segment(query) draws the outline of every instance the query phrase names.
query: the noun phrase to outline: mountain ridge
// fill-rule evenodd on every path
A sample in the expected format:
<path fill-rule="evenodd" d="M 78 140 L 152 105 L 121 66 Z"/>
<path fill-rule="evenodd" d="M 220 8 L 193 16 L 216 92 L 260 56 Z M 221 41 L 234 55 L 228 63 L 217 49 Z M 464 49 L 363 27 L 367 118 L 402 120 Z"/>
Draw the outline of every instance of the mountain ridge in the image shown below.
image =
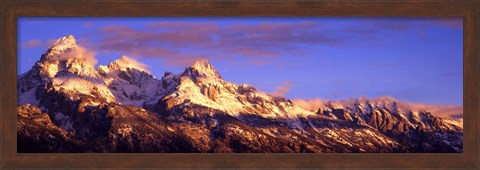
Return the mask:
<path fill-rule="evenodd" d="M 363 97 L 342 99 L 340 100 L 330 100 L 324 99 L 324 100 L 316 98 L 317 99 L 301 99 L 297 98 L 291 100 L 296 104 L 306 109 L 311 111 L 315 111 L 327 105 L 336 105 L 343 106 L 352 105 L 356 103 L 364 103 L 369 102 L 374 103 L 377 105 L 381 105 L 387 103 L 391 104 L 395 102 L 398 107 L 413 111 L 421 112 L 422 111 L 429 111 L 433 113 L 437 113 L 437 117 L 438 116 L 445 118 L 449 118 L 458 120 L 462 120 L 463 107 L 461 106 L 440 104 L 429 104 L 417 103 L 399 100 L 389 96 L 379 96 L 381 97 L 371 98 Z M 442 114 L 438 114 L 439 112 Z"/>
<path fill-rule="evenodd" d="M 105 66 L 94 68 L 87 50 L 77 45 L 73 35 L 61 38 L 45 52 L 31 70 L 19 76 L 19 82 L 17 86 L 19 99 L 18 113 L 19 117 L 19 136 L 23 140 L 47 146 L 37 146 L 48 152 L 92 152 L 276 152 L 461 152 L 463 148 L 463 125 L 452 120 L 437 117 L 427 111 L 416 112 L 400 111 L 396 108 L 373 106 L 365 103 L 352 106 L 346 105 L 340 107 L 330 104 L 313 112 L 298 106 L 289 99 L 270 95 L 246 84 L 236 84 L 225 81 L 208 61 L 202 60 L 196 62 L 179 74 L 167 72 L 159 80 L 149 73 L 143 64 L 124 56 Z M 42 139 L 32 136 L 28 129 L 40 128 L 42 133 L 58 136 L 58 140 L 66 146 L 51 146 Z M 182 147 L 177 147 L 172 143 L 161 145 L 158 141 L 179 141 Z M 25 125 L 33 120 L 38 126 Z M 28 119 L 34 116 L 44 119 Z M 30 146 L 23 143 L 19 147 Z M 436 139 L 430 142 L 427 138 Z"/>

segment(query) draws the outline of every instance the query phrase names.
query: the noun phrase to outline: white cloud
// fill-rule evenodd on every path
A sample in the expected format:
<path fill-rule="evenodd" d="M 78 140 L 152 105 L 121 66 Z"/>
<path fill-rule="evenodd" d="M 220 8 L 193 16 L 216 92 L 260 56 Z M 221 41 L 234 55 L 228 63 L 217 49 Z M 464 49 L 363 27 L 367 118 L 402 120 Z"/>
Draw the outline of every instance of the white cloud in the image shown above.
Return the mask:
<path fill-rule="evenodd" d="M 151 73 L 149 72 L 150 68 L 146 64 L 139 62 L 136 60 L 132 58 L 126 56 L 122 56 L 121 58 L 115 61 L 118 65 L 119 67 L 124 68 L 134 68 L 143 71 Z"/>
<path fill-rule="evenodd" d="M 94 65 L 98 62 L 96 58 L 95 57 L 95 52 L 82 47 L 78 45 L 72 48 L 71 47 L 71 51 L 57 55 L 56 55 L 48 59 L 50 60 L 54 60 L 63 61 L 76 58 L 77 59 L 84 59 L 85 61 L 86 62 L 92 65 Z"/>

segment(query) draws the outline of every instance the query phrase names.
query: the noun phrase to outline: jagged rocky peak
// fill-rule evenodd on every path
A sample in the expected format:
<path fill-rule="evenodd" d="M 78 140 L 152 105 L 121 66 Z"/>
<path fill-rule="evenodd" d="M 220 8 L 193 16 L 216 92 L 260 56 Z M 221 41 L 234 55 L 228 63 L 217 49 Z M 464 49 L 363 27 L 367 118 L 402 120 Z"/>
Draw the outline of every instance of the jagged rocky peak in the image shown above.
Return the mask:
<path fill-rule="evenodd" d="M 183 74 L 181 75 L 186 76 L 190 76 L 190 77 L 195 79 L 200 77 L 207 78 L 220 78 L 221 80 L 221 77 L 214 67 L 206 60 L 197 60 L 197 61 L 193 63 L 190 67 L 186 68 Z"/>
<path fill-rule="evenodd" d="M 405 102 L 400 101 L 394 98 L 389 96 L 384 96 L 375 98 L 371 98 L 363 97 L 364 96 L 357 98 L 349 98 L 341 100 L 333 101 L 326 100 L 324 105 L 319 107 L 321 108 L 319 109 L 329 109 L 327 108 L 333 109 L 331 108 L 340 109 L 346 109 L 355 112 L 359 111 L 362 112 L 371 112 L 371 109 L 386 109 L 391 111 L 396 110 L 400 107 L 401 107 L 406 110 Z"/>
<path fill-rule="evenodd" d="M 97 72 L 105 78 L 107 78 L 105 82 L 110 82 L 118 78 L 128 81 L 131 85 L 141 86 L 141 84 L 149 84 L 144 81 L 158 81 L 147 69 L 146 65 L 126 56 L 122 56 L 122 57 L 110 63 L 106 66 L 100 65 Z M 113 84 L 125 84 L 123 83 L 117 82 L 109 85 L 115 86 Z"/>
<path fill-rule="evenodd" d="M 109 89 L 115 97 L 116 100 L 122 104 L 129 105 L 133 105 L 137 106 L 142 107 L 146 104 L 156 103 L 158 99 L 162 97 L 164 92 L 162 85 L 162 81 L 157 79 L 151 74 L 149 72 L 146 65 L 126 56 L 123 56 L 118 59 L 110 63 L 106 66 L 102 65 L 98 67 L 98 71 L 107 85 Z"/>
<path fill-rule="evenodd" d="M 146 65 L 137 61 L 132 58 L 125 56 L 123 56 L 118 59 L 108 64 L 108 66 L 102 66 L 104 65 L 99 66 L 99 71 L 103 72 L 107 72 L 115 70 L 116 71 L 126 71 L 130 69 L 134 69 L 145 72 L 149 73 L 150 72 L 146 69 Z"/>
<path fill-rule="evenodd" d="M 41 77 L 46 78 L 52 78 L 58 75 L 56 74 L 63 75 L 75 74 L 77 75 L 91 77 L 98 77 L 95 68 L 94 70 L 94 65 L 97 61 L 93 58 L 94 52 L 89 51 L 84 48 L 77 45 L 75 37 L 73 35 L 69 35 L 64 37 L 57 39 L 42 55 L 40 60 L 36 64 L 37 69 Z"/>
<path fill-rule="evenodd" d="M 58 39 L 50 45 L 50 46 L 42 55 L 40 61 L 56 60 L 54 59 L 56 59 L 54 54 L 58 54 L 63 52 L 67 52 L 73 48 L 77 47 L 77 42 L 74 36 L 72 35 L 67 35 L 69 36 L 65 36 Z"/>
<path fill-rule="evenodd" d="M 77 46 L 76 40 L 74 36 L 72 35 L 67 35 L 69 36 L 65 36 L 58 39 L 51 45 L 49 49 L 59 51 L 64 51 L 72 48 L 76 46 Z"/>

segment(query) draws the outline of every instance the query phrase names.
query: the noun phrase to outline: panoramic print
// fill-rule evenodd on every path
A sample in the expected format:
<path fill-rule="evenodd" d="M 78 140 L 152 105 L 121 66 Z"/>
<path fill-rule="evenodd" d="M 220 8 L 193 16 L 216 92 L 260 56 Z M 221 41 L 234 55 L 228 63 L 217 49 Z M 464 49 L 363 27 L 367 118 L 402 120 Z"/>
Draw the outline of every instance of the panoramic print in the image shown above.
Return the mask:
<path fill-rule="evenodd" d="M 17 28 L 17 152 L 22 153 L 214 153 L 457 153 L 463 153 L 463 19 L 459 17 L 392 18 L 344 17 L 209 17 L 103 18 L 19 17 Z"/>

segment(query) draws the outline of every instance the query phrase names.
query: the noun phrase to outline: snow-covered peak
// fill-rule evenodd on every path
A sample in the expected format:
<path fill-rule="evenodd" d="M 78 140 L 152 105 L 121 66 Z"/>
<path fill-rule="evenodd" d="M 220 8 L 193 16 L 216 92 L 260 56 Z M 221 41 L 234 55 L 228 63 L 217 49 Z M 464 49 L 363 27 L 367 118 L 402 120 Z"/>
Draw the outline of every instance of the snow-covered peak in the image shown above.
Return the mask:
<path fill-rule="evenodd" d="M 207 61 L 209 60 L 198 60 L 194 62 L 191 66 L 192 68 L 205 69 L 211 68 L 213 66 Z"/>
<path fill-rule="evenodd" d="M 190 76 L 190 77 L 195 79 L 200 77 L 207 78 L 221 78 L 221 77 L 214 67 L 206 60 L 198 60 L 189 67 L 185 69 L 184 73 L 182 74 L 185 76 Z"/>
<path fill-rule="evenodd" d="M 108 65 L 107 67 L 103 66 L 99 66 L 99 71 L 108 72 L 115 70 L 116 71 L 125 71 L 128 69 L 137 69 L 137 70 L 149 73 L 148 68 L 145 64 L 139 62 L 132 58 L 126 56 L 122 56 L 122 57 L 116 60 L 109 64 Z"/>
<path fill-rule="evenodd" d="M 33 71 L 38 72 L 41 78 L 46 80 L 52 78 L 56 76 L 61 76 L 73 74 L 83 76 L 97 78 L 97 73 L 94 67 L 97 61 L 95 57 L 94 58 L 95 53 L 76 44 L 76 39 L 71 35 L 67 35 L 69 36 L 62 37 L 55 41 L 42 55 L 40 60 L 36 64 L 33 69 Z"/>
<path fill-rule="evenodd" d="M 104 81 L 118 102 L 124 105 L 133 105 L 141 107 L 154 104 L 163 96 L 165 91 L 162 85 L 162 81 L 157 79 L 152 75 L 149 72 L 146 65 L 126 56 L 122 56 L 122 57 L 112 62 L 106 66 L 100 65 L 98 69 L 99 74 L 103 76 Z"/>
<path fill-rule="evenodd" d="M 68 49 L 70 49 L 77 45 L 75 37 L 72 35 L 67 35 L 69 36 L 65 36 L 58 39 L 51 45 L 49 49 L 52 51 L 64 51 Z"/>

